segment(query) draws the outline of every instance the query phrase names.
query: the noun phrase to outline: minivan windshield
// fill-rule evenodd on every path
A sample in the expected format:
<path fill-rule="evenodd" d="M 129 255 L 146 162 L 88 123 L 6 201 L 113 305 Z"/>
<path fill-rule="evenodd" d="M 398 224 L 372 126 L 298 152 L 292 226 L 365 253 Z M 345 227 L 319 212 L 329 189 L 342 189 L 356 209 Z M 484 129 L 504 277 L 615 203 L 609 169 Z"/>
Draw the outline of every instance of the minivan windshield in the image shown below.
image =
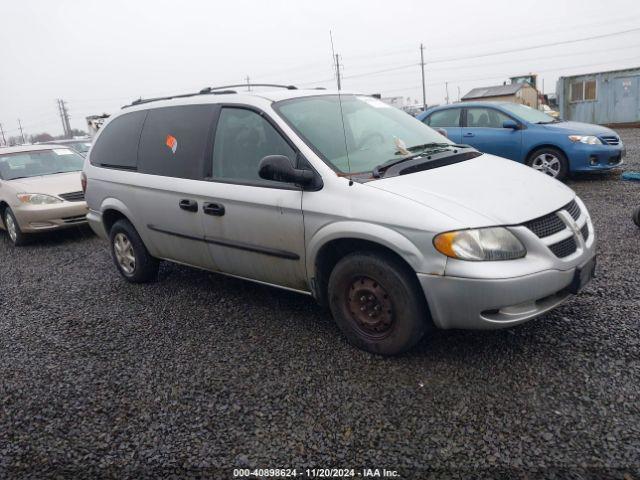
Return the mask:
<path fill-rule="evenodd" d="M 345 95 L 323 95 L 283 100 L 273 106 L 289 125 L 293 127 L 312 149 L 337 170 L 343 173 L 354 173 L 369 172 L 381 165 L 396 159 L 402 159 L 433 148 L 445 149 L 454 144 L 448 139 L 408 114 L 372 97 L 349 94 Z"/>
<path fill-rule="evenodd" d="M 501 105 L 501 107 L 521 118 L 521 119 L 531 123 L 543 124 L 548 123 L 557 123 L 559 120 L 543 112 L 521 104 L 511 103 L 506 103 Z"/>
<path fill-rule="evenodd" d="M 81 155 L 68 148 L 56 148 L 49 150 L 40 150 L 20 152 L 5 154 L 0 154 L 0 178 L 4 180 L 13 180 L 19 178 L 24 178 L 61 173 L 79 171 L 83 168 L 84 159 Z"/>

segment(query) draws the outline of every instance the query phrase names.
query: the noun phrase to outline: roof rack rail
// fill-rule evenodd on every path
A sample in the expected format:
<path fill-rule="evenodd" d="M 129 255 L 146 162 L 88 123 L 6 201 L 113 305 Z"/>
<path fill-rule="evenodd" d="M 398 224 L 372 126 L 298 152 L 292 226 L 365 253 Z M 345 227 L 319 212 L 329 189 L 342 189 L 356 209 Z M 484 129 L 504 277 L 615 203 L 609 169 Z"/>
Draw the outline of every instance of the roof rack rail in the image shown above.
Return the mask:
<path fill-rule="evenodd" d="M 232 88 L 243 87 L 251 87 L 255 86 L 260 87 L 265 87 L 284 88 L 290 90 L 297 90 L 297 87 L 293 85 L 285 85 L 260 83 L 262 84 L 239 84 L 214 87 L 207 87 L 202 89 L 198 92 L 185 94 L 174 95 L 163 97 L 157 97 L 145 99 L 140 98 L 134 101 L 130 104 L 122 107 L 123 109 L 129 107 L 163 100 L 167 100 L 181 98 L 186 98 L 199 95 L 206 94 L 222 95 L 223 94 L 236 94 L 237 90 L 232 90 Z"/>
<path fill-rule="evenodd" d="M 174 95 L 163 97 L 157 97 L 145 99 L 140 98 L 134 101 L 130 104 L 122 107 L 123 109 L 129 107 L 158 101 L 174 99 L 181 98 L 186 98 L 203 94 L 212 94 L 216 95 L 225 94 L 233 94 L 238 93 L 234 90 L 223 90 L 221 91 L 218 90 L 214 91 L 202 91 L 193 93 Z"/>
<path fill-rule="evenodd" d="M 265 87 L 282 88 L 290 90 L 297 90 L 297 86 L 292 85 L 270 84 L 268 83 L 247 83 L 243 84 L 238 84 L 230 85 L 215 87 L 206 87 L 199 91 L 200 94 L 212 93 L 217 90 L 242 87 Z"/>

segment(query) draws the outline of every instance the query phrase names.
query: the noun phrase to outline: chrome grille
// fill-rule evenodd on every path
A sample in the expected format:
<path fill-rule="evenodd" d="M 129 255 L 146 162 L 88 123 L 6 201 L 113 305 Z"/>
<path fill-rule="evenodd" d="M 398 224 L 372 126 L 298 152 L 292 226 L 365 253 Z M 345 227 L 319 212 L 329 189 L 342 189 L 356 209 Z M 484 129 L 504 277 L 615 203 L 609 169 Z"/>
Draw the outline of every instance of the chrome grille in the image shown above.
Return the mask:
<path fill-rule="evenodd" d="M 574 253 L 577 249 L 577 245 L 574 237 L 571 236 L 553 245 L 550 245 L 549 248 L 557 257 L 562 258 L 566 257 Z"/>
<path fill-rule="evenodd" d="M 566 210 L 569 213 L 574 220 L 577 220 L 580 216 L 581 212 L 577 202 L 574 200 L 562 209 Z"/>
<path fill-rule="evenodd" d="M 584 225 L 581 229 L 581 233 L 585 242 L 588 240 L 589 236 L 589 231 L 588 224 L 586 221 Z"/>
<path fill-rule="evenodd" d="M 76 191 L 78 192 L 73 192 L 61 194 L 57 195 L 61 198 L 67 201 L 74 202 L 80 201 L 84 201 L 84 192 L 80 191 Z"/>
<path fill-rule="evenodd" d="M 564 230 L 566 226 L 559 217 L 554 213 L 552 213 L 525 223 L 524 226 L 528 228 L 540 238 L 544 238 Z"/>
<path fill-rule="evenodd" d="M 620 142 L 619 136 L 612 135 L 610 136 L 603 136 L 599 137 L 602 142 L 609 145 L 618 145 Z"/>
<path fill-rule="evenodd" d="M 568 228 L 557 213 L 561 210 L 565 210 L 574 220 L 578 220 L 582 213 L 580 208 L 576 201 L 572 200 L 569 204 L 557 211 L 522 224 L 529 229 L 537 236 L 542 239 L 563 231 Z M 562 258 L 566 257 L 574 253 L 577 249 L 577 243 L 574 235 L 571 236 L 547 247 L 558 257 Z M 580 231 L 586 241 L 589 235 L 587 223 L 586 222 Z"/>

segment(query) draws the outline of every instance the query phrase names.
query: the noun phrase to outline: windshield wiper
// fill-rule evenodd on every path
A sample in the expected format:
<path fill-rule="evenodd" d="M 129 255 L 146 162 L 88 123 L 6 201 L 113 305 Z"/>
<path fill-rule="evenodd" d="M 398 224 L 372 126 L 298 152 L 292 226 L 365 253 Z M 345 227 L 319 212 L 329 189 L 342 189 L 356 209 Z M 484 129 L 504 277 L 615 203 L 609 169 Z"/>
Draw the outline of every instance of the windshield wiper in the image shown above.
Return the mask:
<path fill-rule="evenodd" d="M 454 148 L 458 149 L 467 148 L 473 148 L 468 145 L 460 145 L 441 142 L 431 142 L 426 144 L 416 145 L 406 148 L 407 151 L 412 152 L 417 152 L 410 155 L 399 158 L 391 159 L 375 167 L 372 171 L 373 178 L 381 178 L 381 170 L 386 170 L 391 167 L 409 160 L 417 158 L 423 155 L 429 151 L 429 153 L 435 153 L 439 151 L 445 151 L 449 148 Z M 402 154 L 399 151 L 395 154 Z"/>

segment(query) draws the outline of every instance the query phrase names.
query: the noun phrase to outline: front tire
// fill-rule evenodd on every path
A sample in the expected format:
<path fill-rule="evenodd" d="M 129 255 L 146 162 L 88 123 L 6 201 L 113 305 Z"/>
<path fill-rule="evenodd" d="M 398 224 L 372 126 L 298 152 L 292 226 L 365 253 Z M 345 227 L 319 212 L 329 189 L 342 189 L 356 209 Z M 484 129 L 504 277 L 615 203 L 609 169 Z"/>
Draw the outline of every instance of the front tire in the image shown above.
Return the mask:
<path fill-rule="evenodd" d="M 334 318 L 340 329 L 350 342 L 359 348 L 372 353 L 384 355 L 392 355 L 401 353 L 411 348 L 421 339 L 427 329 L 428 313 L 424 296 L 418 285 L 414 273 L 397 259 L 390 255 L 371 252 L 356 252 L 346 256 L 338 262 L 331 273 L 328 285 L 329 305 Z"/>
<path fill-rule="evenodd" d="M 634 211 L 632 217 L 635 224 L 639 227 L 640 227 L 640 207 L 637 207 Z"/>
<path fill-rule="evenodd" d="M 131 223 L 128 220 L 122 219 L 115 222 L 110 231 L 110 240 L 112 257 L 117 268 L 121 275 L 128 281 L 132 283 L 144 283 L 152 281 L 157 278 L 159 267 L 159 261 L 150 255 L 139 235 Z"/>
<path fill-rule="evenodd" d="M 5 211 L 3 221 L 9 238 L 14 246 L 22 246 L 26 244 L 28 240 L 28 237 L 21 230 L 16 218 L 11 209 L 7 207 Z"/>
<path fill-rule="evenodd" d="M 558 180 L 563 180 L 569 175 L 569 163 L 564 153 L 557 149 L 550 147 L 544 147 L 532 152 L 527 160 L 526 164 L 538 171 Z"/>

